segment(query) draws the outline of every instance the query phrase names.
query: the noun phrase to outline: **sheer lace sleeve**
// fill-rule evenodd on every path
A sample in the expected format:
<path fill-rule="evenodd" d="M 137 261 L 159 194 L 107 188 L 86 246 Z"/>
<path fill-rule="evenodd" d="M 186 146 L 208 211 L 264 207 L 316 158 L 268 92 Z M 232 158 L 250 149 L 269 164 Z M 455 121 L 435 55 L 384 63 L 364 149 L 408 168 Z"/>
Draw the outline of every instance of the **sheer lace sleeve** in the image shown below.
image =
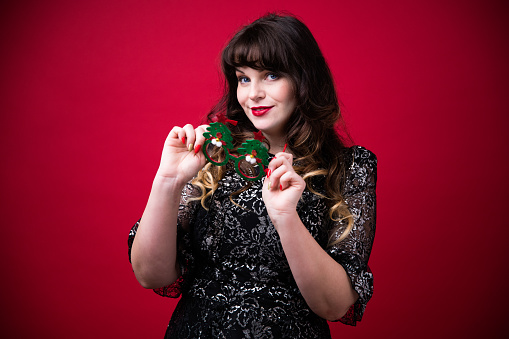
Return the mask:
<path fill-rule="evenodd" d="M 373 294 L 373 276 L 367 264 L 371 251 L 375 233 L 376 213 L 376 196 L 377 162 L 376 156 L 368 150 L 356 145 L 352 150 L 352 162 L 346 174 L 345 186 L 343 191 L 344 197 L 354 218 L 354 225 L 347 238 L 328 249 L 328 253 L 339 263 L 343 266 L 351 281 L 352 286 L 359 296 L 357 301 L 339 321 L 349 325 L 356 325 L 356 322 L 361 320 L 367 303 Z M 347 225 L 344 221 L 332 236 L 332 240 L 338 239 Z"/>
<path fill-rule="evenodd" d="M 177 260 L 181 269 L 181 276 L 173 284 L 153 290 L 158 294 L 162 296 L 175 298 L 180 296 L 182 289 L 185 284 L 189 269 L 194 263 L 190 236 L 190 232 L 197 210 L 200 206 L 200 201 L 189 201 L 189 198 L 199 196 L 201 191 L 191 184 L 187 183 L 182 192 L 178 215 L 177 226 L 177 245 L 178 247 Z M 140 218 L 130 230 L 128 241 L 128 252 L 129 260 L 131 263 L 131 248 L 138 228 L 140 223 Z"/>

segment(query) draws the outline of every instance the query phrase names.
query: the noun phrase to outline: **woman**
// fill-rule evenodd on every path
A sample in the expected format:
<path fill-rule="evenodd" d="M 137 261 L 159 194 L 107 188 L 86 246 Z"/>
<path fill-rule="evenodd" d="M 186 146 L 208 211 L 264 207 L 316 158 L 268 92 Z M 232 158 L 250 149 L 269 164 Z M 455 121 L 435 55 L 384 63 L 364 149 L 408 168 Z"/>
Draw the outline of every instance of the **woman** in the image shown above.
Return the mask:
<path fill-rule="evenodd" d="M 260 130 L 270 155 L 264 180 L 245 181 L 247 171 L 256 171 L 256 166 L 226 164 L 219 167 L 207 162 L 207 157 L 219 157 L 217 150 L 203 152 L 208 125 L 173 127 L 166 140 L 161 160 L 143 216 L 131 231 L 129 239 L 130 257 L 135 275 L 143 287 L 155 289 L 161 295 L 175 297 L 182 295 L 166 331 L 166 338 L 331 338 L 327 322 L 337 320 L 354 325 L 361 318 L 373 289 L 372 275 L 367 265 L 374 237 L 376 212 L 376 156 L 360 146 L 346 147 L 334 128 L 341 119 L 332 76 L 317 43 L 306 26 L 294 17 L 270 14 L 241 29 L 222 52 L 222 69 L 226 80 L 225 94 L 208 116 L 209 123 L 220 120 L 231 130 L 233 148 L 224 150 L 223 157 L 231 153 L 233 160 L 243 143 Z"/>

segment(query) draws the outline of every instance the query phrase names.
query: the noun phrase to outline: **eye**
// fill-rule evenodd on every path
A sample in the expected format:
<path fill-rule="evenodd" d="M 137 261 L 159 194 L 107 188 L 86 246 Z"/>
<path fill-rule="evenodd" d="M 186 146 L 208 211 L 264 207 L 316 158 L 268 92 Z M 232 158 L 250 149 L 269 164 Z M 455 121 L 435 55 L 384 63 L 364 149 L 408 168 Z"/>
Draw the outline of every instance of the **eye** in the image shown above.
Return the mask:
<path fill-rule="evenodd" d="M 249 78 L 248 78 L 245 76 L 238 76 L 238 82 L 242 84 L 248 83 L 249 82 Z"/>
<path fill-rule="evenodd" d="M 268 73 L 266 76 L 267 79 L 270 80 L 275 80 L 279 79 L 279 75 L 275 73 Z"/>

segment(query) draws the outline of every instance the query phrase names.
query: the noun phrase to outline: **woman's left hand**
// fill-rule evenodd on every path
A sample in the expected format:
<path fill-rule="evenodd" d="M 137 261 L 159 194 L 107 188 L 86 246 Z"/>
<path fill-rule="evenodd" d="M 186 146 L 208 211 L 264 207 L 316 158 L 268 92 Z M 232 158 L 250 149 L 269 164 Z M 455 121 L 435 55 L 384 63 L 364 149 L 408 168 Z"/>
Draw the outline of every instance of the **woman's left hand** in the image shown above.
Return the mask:
<path fill-rule="evenodd" d="M 269 164 L 262 192 L 263 199 L 265 203 L 269 216 L 277 230 L 280 224 L 285 224 L 285 220 L 288 220 L 297 214 L 296 209 L 297 204 L 306 186 L 305 182 L 294 170 L 292 165 L 293 161 L 293 157 L 290 153 L 280 152 L 275 157 Z"/>

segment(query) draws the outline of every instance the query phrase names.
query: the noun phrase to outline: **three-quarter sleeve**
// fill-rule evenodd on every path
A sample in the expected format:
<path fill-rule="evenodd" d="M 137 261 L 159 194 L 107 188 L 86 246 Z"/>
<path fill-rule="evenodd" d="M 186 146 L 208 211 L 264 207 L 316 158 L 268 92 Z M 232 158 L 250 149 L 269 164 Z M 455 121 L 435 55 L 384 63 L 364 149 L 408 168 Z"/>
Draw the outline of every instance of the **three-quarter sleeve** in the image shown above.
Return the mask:
<path fill-rule="evenodd" d="M 340 242 L 328 248 L 328 252 L 345 270 L 350 279 L 352 286 L 359 296 L 357 301 L 339 321 L 349 325 L 356 325 L 356 322 L 361 320 L 367 303 L 373 294 L 373 274 L 368 266 L 368 262 L 374 240 L 376 219 L 376 191 L 377 169 L 377 158 L 371 151 L 356 145 L 352 150 L 352 162 L 347 171 L 343 195 L 349 209 L 354 219 L 353 227 L 347 237 Z M 339 238 L 347 226 L 347 221 L 335 223 L 333 228 L 332 241 Z"/>
<path fill-rule="evenodd" d="M 189 199 L 200 195 L 200 190 L 188 182 L 182 192 L 177 220 L 177 261 L 181 270 L 181 276 L 172 284 L 160 288 L 154 289 L 154 292 L 162 296 L 175 298 L 180 296 L 183 288 L 186 282 L 189 271 L 194 262 L 191 240 L 191 230 L 197 210 L 201 205 L 199 200 L 191 200 Z M 129 232 L 128 241 L 128 252 L 129 262 L 131 262 L 131 251 L 133 242 L 140 224 L 140 218 L 134 225 Z"/>

